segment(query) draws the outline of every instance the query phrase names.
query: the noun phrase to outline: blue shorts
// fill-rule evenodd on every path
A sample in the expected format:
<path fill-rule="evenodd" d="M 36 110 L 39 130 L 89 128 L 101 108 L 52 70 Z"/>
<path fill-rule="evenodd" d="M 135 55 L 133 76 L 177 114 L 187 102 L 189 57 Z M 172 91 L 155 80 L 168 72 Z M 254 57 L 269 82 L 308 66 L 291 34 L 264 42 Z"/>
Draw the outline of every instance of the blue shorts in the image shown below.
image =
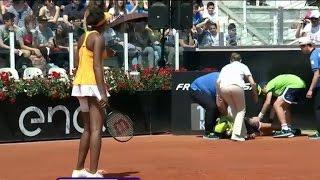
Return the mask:
<path fill-rule="evenodd" d="M 290 104 L 297 104 L 303 101 L 306 91 L 305 93 L 305 88 L 286 88 L 281 96 L 285 102 L 289 103 Z"/>

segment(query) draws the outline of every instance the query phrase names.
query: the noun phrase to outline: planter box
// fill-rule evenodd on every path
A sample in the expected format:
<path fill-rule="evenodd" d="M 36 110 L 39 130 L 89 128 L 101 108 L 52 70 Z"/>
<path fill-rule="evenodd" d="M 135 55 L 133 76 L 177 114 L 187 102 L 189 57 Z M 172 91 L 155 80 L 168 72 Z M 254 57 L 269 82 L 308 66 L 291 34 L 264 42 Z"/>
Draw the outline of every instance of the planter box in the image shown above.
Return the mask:
<path fill-rule="evenodd" d="M 79 117 L 79 104 L 77 99 L 73 97 L 62 100 L 56 100 L 50 99 L 43 95 L 38 95 L 31 98 L 24 95 L 17 97 L 15 105 L 7 102 L 0 102 L 0 142 L 32 141 L 62 139 L 79 138 L 81 134 L 81 128 L 83 125 Z M 171 108 L 170 104 L 171 98 L 171 91 L 153 91 L 151 92 L 137 92 L 131 93 L 125 92 L 121 92 L 114 94 L 110 97 L 110 104 L 116 109 L 129 115 L 135 124 L 135 134 L 145 134 L 162 132 L 170 130 L 171 121 Z M 103 136 L 108 136 L 107 131 Z"/>

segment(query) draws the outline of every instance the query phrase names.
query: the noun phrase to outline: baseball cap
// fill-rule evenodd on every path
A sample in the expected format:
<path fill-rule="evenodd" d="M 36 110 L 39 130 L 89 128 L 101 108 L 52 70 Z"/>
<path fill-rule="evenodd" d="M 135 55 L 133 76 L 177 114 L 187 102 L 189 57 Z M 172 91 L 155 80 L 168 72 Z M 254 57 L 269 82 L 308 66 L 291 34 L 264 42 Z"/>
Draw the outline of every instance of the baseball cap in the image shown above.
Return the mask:
<path fill-rule="evenodd" d="M 307 11 L 306 15 L 305 15 L 304 19 L 310 19 L 311 11 L 309 11 L 311 10 Z"/>
<path fill-rule="evenodd" d="M 300 37 L 298 41 L 299 45 L 303 45 L 312 44 L 312 39 L 311 41 L 310 37 Z"/>
<path fill-rule="evenodd" d="M 319 18 L 320 17 L 320 13 L 319 10 L 312 10 L 309 16 L 311 18 Z"/>

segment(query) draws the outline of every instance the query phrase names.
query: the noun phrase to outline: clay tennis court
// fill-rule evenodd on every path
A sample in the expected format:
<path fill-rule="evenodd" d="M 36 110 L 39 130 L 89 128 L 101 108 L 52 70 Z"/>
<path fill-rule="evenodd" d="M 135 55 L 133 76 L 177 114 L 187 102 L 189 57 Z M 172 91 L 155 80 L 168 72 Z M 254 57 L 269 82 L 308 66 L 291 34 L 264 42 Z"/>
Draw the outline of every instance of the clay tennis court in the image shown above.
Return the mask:
<path fill-rule="evenodd" d="M 134 176 L 149 180 L 160 180 L 175 179 L 179 180 L 196 179 L 211 179 L 222 180 L 226 179 L 249 180 L 268 180 L 272 179 L 283 180 L 316 180 L 320 179 L 319 162 L 319 156 L 320 142 L 309 140 L 305 137 L 298 137 L 287 139 L 274 139 L 271 137 L 258 137 L 257 139 L 244 142 L 235 142 L 228 140 L 211 141 L 205 140 L 195 135 L 182 136 L 168 135 L 154 135 L 152 136 L 138 136 L 133 138 L 130 142 L 124 143 L 119 143 L 110 138 L 103 138 L 103 148 L 100 163 L 100 169 L 105 169 L 105 177 Z M 60 176 L 70 176 L 71 172 L 75 165 L 78 145 L 78 140 L 68 140 L 66 141 L 55 141 L 22 143 L 0 144 L 0 179 L 19 180 L 27 180 L 31 179 L 36 180 L 44 180 L 55 179 Z"/>

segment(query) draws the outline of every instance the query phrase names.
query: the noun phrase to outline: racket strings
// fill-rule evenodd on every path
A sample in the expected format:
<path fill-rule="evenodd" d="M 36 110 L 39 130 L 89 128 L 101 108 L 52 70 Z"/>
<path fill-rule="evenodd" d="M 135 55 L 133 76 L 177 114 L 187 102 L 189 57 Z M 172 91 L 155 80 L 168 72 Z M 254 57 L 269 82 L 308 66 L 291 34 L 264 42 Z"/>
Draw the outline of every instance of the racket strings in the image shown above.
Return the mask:
<path fill-rule="evenodd" d="M 130 118 L 119 113 L 113 113 L 108 116 L 107 125 L 109 132 L 113 137 L 125 137 L 132 136 L 133 134 L 133 123 Z"/>

